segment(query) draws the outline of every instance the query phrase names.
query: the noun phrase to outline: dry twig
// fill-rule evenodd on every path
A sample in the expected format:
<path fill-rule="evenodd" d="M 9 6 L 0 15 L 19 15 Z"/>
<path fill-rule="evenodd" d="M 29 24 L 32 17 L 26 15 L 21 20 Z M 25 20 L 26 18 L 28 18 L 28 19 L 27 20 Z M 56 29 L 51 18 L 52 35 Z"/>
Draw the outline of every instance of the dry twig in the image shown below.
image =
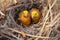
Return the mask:
<path fill-rule="evenodd" d="M 29 36 L 35 38 L 48 38 L 50 37 L 45 37 L 37 36 L 29 34 L 27 34 L 25 33 L 26 36 Z M 16 32 L 22 34 L 22 32 L 16 30 L 11 28 L 6 28 L 8 29 Z"/>

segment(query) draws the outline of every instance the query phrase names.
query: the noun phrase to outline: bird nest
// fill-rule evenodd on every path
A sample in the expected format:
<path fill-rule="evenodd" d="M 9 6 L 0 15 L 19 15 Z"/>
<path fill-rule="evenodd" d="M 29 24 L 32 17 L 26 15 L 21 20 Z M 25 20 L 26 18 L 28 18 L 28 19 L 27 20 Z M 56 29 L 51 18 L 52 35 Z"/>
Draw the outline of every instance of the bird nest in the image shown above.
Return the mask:
<path fill-rule="evenodd" d="M 60 38 L 60 12 L 59 14 L 60 9 L 59 11 L 60 5 L 59 7 L 60 3 L 59 4 L 60 1 L 58 0 L 36 0 L 38 1 L 34 0 L 24 0 L 26 1 L 22 0 L 24 1 L 20 0 L 22 1 L 18 1 L 18 3 L 11 5 L 10 5 L 7 7 L 0 10 L 4 13 L 2 14 L 6 14 L 5 15 L 4 17 L 6 18 L 0 19 L 0 39 L 3 40 L 45 40 L 43 39 L 48 40 L 59 40 Z M 25 27 L 21 24 L 19 24 L 18 19 L 17 21 L 19 13 L 24 10 L 26 9 L 27 10 L 31 10 L 33 8 L 37 8 L 41 13 L 41 15 L 39 16 L 41 16 L 39 21 L 37 23 L 29 25 L 28 28 L 26 25 Z"/>

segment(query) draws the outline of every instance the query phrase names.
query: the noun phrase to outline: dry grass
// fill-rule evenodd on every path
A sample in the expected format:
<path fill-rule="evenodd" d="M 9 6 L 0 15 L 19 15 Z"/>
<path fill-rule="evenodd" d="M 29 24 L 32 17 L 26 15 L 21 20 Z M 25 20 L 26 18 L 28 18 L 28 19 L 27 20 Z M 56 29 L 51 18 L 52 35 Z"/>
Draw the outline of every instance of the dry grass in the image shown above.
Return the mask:
<path fill-rule="evenodd" d="M 2 40 L 2 37 L 4 39 L 5 38 L 6 40 L 60 40 L 59 38 L 60 38 L 60 0 L 38 0 L 37 1 L 35 0 L 33 1 L 33 0 L 29 0 L 29 2 L 27 2 L 28 0 L 26 0 L 24 1 L 24 0 L 15 0 L 13 1 L 12 0 L 7 2 L 7 0 L 6 0 L 6 2 L 4 0 L 3 1 L 1 0 L 1 2 L 0 2 L 0 8 L 1 10 L 0 10 L 0 13 L 1 15 L 5 15 L 6 17 L 5 19 L 2 19 L 0 20 L 0 38 Z M 32 6 L 35 1 L 35 3 L 40 3 L 40 4 L 37 4 L 38 6 L 37 6 L 41 10 L 41 17 L 38 23 L 30 25 L 29 27 L 23 27 L 21 23 L 20 25 L 17 23 L 17 21 L 15 21 L 14 17 L 15 17 L 16 14 L 16 11 L 17 9 L 20 10 L 20 11 L 23 10 L 25 6 L 26 8 L 28 8 L 28 9 L 31 8 Z M 41 9 L 41 5 L 43 8 Z M 22 2 L 23 2 L 23 5 Z M 16 3 L 18 3 L 16 4 Z M 27 5 L 27 4 L 29 4 Z M 28 6 L 28 5 L 30 5 Z M 6 2 L 7 2 L 7 3 Z M 10 2 L 10 3 L 9 2 Z M 27 7 L 26 6 L 27 6 Z M 18 13 L 17 14 L 18 14 Z"/>

